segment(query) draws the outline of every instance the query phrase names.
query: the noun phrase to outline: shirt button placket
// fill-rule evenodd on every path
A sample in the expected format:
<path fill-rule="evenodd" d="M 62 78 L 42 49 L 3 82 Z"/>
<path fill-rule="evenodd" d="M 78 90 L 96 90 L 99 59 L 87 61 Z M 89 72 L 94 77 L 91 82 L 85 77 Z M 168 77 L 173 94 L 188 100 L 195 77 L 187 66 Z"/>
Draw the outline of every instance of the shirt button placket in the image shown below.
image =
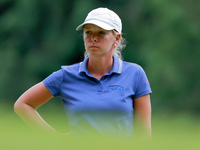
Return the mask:
<path fill-rule="evenodd" d="M 100 82 L 97 89 L 97 92 L 102 92 L 102 84 Z"/>

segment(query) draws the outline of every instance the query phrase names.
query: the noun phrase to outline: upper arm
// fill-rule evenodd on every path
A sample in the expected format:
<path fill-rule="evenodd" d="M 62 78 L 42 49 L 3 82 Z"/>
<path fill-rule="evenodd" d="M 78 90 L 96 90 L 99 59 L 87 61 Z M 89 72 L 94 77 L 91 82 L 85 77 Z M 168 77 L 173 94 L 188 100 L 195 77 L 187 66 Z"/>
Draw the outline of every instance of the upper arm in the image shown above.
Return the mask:
<path fill-rule="evenodd" d="M 45 103 L 53 97 L 53 95 L 51 93 L 46 87 L 43 82 L 40 82 L 29 89 L 19 97 L 17 101 L 15 102 L 15 106 L 14 106 L 15 108 L 20 107 L 20 106 L 25 104 L 30 106 L 34 108 L 35 109 L 36 109 Z"/>

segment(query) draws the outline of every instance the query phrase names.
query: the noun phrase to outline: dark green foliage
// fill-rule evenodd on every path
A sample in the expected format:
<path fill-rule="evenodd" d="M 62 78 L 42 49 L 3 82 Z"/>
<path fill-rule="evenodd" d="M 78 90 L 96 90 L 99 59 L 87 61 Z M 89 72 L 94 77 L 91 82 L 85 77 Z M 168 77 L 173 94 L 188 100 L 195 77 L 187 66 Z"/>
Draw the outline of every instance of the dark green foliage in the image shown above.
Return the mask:
<path fill-rule="evenodd" d="M 93 9 L 99 7 L 107 7 L 115 11 L 121 17 L 123 24 L 123 36 L 128 40 L 127 48 L 123 51 L 124 60 L 140 64 L 146 72 L 152 87 L 153 93 L 151 97 L 152 101 L 153 110 L 156 111 L 164 110 L 169 112 L 180 111 L 187 111 L 196 113 L 200 113 L 200 103 L 199 99 L 200 95 L 199 88 L 200 81 L 198 79 L 200 72 L 199 62 L 200 50 L 200 36 L 199 32 L 200 22 L 199 15 L 200 17 L 200 1 L 196 0 L 187 1 L 175 0 L 112 0 L 108 1 L 104 0 L 58 0 L 54 1 L 44 0 L 4 0 L 0 2 L 0 99 L 4 99 L 14 102 L 26 89 L 42 80 L 54 71 L 59 70 L 61 65 L 67 65 L 78 62 L 83 60 L 84 46 L 80 32 L 75 31 L 76 26 L 83 22 L 88 12 Z"/>

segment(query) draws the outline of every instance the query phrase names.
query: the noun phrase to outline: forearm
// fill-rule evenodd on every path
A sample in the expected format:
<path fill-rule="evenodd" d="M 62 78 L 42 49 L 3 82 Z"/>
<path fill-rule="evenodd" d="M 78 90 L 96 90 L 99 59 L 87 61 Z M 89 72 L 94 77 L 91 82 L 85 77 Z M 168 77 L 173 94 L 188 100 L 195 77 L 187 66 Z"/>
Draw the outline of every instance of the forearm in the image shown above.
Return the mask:
<path fill-rule="evenodd" d="M 151 137 L 151 110 L 150 95 L 148 94 L 149 95 L 145 95 L 134 100 L 134 118 L 136 130 L 140 132 L 138 133 L 141 133 L 141 135 L 144 135 L 148 137 Z"/>
<path fill-rule="evenodd" d="M 44 121 L 44 120 L 34 108 L 29 105 L 25 104 L 15 104 L 14 109 L 15 111 L 19 116 L 31 129 L 39 131 L 42 131 L 55 133 L 56 131 L 56 130 L 52 128 L 49 124 Z"/>
<path fill-rule="evenodd" d="M 42 82 L 40 82 L 29 89 L 18 98 L 14 105 L 14 109 L 15 111 L 26 124 L 33 129 L 40 130 L 44 131 L 55 132 L 55 130 L 43 120 L 43 118 L 38 114 L 39 113 L 35 110 L 44 104 L 54 96 L 51 93 Z"/>
<path fill-rule="evenodd" d="M 135 124 L 135 129 L 139 131 L 140 134 L 148 137 L 151 137 L 151 131 L 152 133 L 151 124 L 151 112 L 147 113 L 149 114 L 145 114 L 142 112 L 136 112 L 135 115 L 135 120 L 134 118 Z"/>

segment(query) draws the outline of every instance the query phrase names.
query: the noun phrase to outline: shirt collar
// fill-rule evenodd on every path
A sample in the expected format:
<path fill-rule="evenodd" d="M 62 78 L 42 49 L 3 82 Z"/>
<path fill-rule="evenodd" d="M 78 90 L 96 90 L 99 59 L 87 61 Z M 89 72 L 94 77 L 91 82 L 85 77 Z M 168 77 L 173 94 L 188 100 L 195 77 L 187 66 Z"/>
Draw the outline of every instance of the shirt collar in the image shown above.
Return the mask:
<path fill-rule="evenodd" d="M 115 56 L 113 56 L 114 60 L 114 63 L 109 73 L 109 74 L 116 73 L 121 74 L 122 68 L 122 60 L 121 60 Z M 79 73 L 82 72 L 86 72 L 84 73 L 89 74 L 87 67 L 87 63 L 89 58 L 88 56 L 83 62 L 80 62 L 79 67 Z"/>

